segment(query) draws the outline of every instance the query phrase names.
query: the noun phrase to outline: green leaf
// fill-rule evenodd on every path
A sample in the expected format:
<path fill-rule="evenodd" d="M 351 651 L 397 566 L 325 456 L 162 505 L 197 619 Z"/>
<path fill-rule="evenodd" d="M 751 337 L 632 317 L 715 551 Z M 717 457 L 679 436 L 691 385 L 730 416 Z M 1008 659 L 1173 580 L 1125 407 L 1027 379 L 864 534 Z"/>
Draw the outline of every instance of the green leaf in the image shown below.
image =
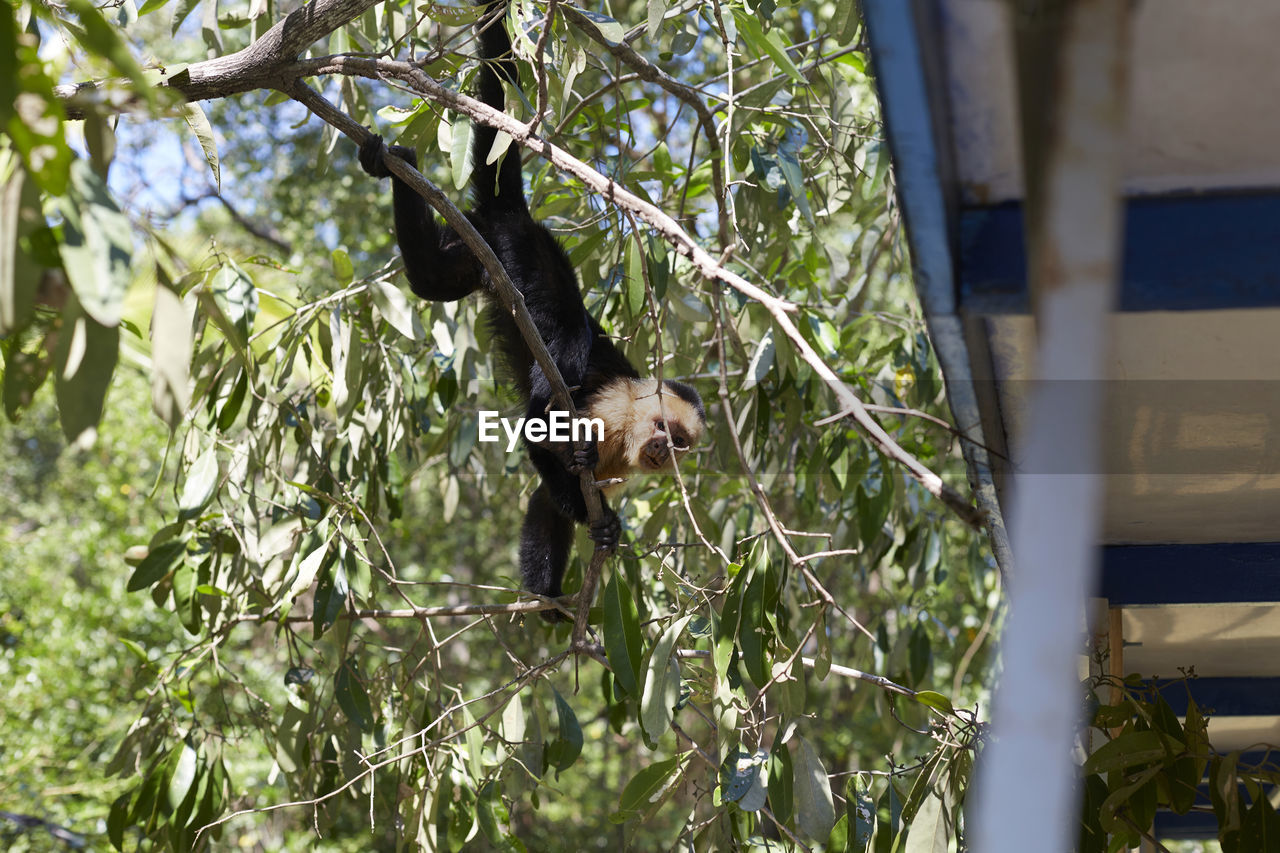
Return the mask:
<path fill-rule="evenodd" d="M 232 328 L 222 330 L 229 334 L 238 334 L 235 341 L 242 345 L 246 343 L 258 309 L 258 295 L 252 279 L 233 261 L 227 260 L 225 264 L 211 275 L 207 285 L 216 303 Z"/>
<path fill-rule="evenodd" d="M 72 299 L 64 312 L 63 329 L 59 336 L 54 361 L 57 370 L 55 387 L 61 425 L 67 440 L 74 442 L 89 430 L 96 428 L 101 418 L 107 393 L 119 353 L 119 329 L 115 326 L 105 326 L 80 311 L 79 303 Z"/>
<path fill-rule="evenodd" d="M 1099 747 L 1085 762 L 1083 772 L 1087 774 L 1103 773 L 1161 760 L 1165 755 L 1165 749 L 1161 734 L 1153 730 L 1141 731 L 1129 730 Z"/>
<path fill-rule="evenodd" d="M 934 691 L 919 691 L 913 697 L 917 702 L 947 715 L 954 713 L 954 709 L 950 700 L 945 696 Z"/>
<path fill-rule="evenodd" d="M 128 825 L 129 819 L 129 807 L 133 792 L 129 791 L 119 796 L 112 804 L 107 821 L 107 831 L 108 839 L 112 845 L 123 853 L 124 845 L 124 832 Z"/>
<path fill-rule="evenodd" d="M 583 734 L 578 720 L 574 712 L 558 691 L 552 688 L 557 711 L 558 737 L 548 745 L 546 751 L 546 761 L 559 772 L 574 764 L 581 753 L 583 742 Z"/>
<path fill-rule="evenodd" d="M 617 45 L 623 42 L 625 34 L 625 30 L 619 22 L 612 18 L 600 13 L 573 7 L 568 7 L 573 9 L 575 13 L 588 21 L 610 45 Z"/>
<path fill-rule="evenodd" d="M 1085 778 L 1079 849 L 1078 853 L 1105 853 L 1107 846 L 1107 834 L 1101 825 L 1100 818 L 1101 807 L 1109 792 L 1106 783 L 1100 776 L 1093 774 Z"/>
<path fill-rule="evenodd" d="M 356 663 L 348 657 L 340 666 L 334 681 L 335 695 L 339 705 L 347 717 L 363 731 L 372 731 L 374 718 L 369 697 L 363 684 Z"/>
<path fill-rule="evenodd" d="M 682 764 L 682 756 L 678 755 L 667 759 L 653 763 L 636 773 L 627 783 L 620 796 L 618 816 L 625 820 L 645 814 L 659 799 L 670 786 L 670 781 Z"/>
<path fill-rule="evenodd" d="M 767 630 L 764 599 L 766 570 L 762 565 L 753 570 L 752 577 L 743 594 L 741 605 L 741 625 L 737 636 L 745 670 L 756 687 L 763 688 L 770 678 L 770 667 L 767 657 L 765 630 Z"/>
<path fill-rule="evenodd" d="M 771 755 L 769 766 L 768 791 L 768 801 L 772 812 L 779 822 L 789 825 L 794 812 L 794 769 L 792 764 L 790 751 L 780 738 L 775 743 Z"/>
<path fill-rule="evenodd" d="M 673 707 L 679 701 L 680 687 L 679 667 L 672 654 L 676 642 L 693 616 L 689 614 L 676 621 L 666 629 L 652 649 L 646 669 L 640 707 L 640 721 L 643 729 L 649 738 L 656 741 L 669 727 L 673 717 Z"/>
<path fill-rule="evenodd" d="M 327 540 L 310 552 L 299 562 L 297 574 L 280 602 L 286 606 L 290 604 L 301 594 L 310 589 L 316 577 L 331 551 L 330 544 Z"/>
<path fill-rule="evenodd" d="M 18 39 L 18 28 L 13 4 L 6 4 L 0 11 L 0 128 L 6 128 L 14 116 L 14 105 L 19 96 Z"/>
<path fill-rule="evenodd" d="M 625 284 L 628 310 L 632 317 L 643 316 L 645 305 L 645 283 L 643 271 L 643 260 L 642 253 L 634 241 L 628 241 L 625 250 L 627 272 L 625 278 Z"/>
<path fill-rule="evenodd" d="M 156 286 L 150 330 L 152 351 L 152 365 L 151 388 L 153 410 L 173 429 L 180 423 L 189 405 L 191 394 L 189 371 L 193 342 L 191 317 L 181 298 L 163 282 Z"/>
<path fill-rule="evenodd" d="M 916 622 L 912 630 L 908 643 L 908 652 L 909 666 L 912 684 L 918 684 L 924 681 L 930 670 L 930 664 L 932 657 L 931 646 L 927 630 L 922 622 Z"/>
<path fill-rule="evenodd" d="M 425 332 L 416 310 L 412 307 L 402 291 L 396 286 L 381 280 L 372 280 L 370 284 L 370 290 L 374 303 L 382 317 L 403 336 L 414 341 L 422 341 L 425 337 Z"/>
<path fill-rule="evenodd" d="M 648 37 L 651 41 L 656 39 L 661 29 L 663 18 L 667 10 L 667 4 L 661 0 L 648 0 L 647 11 L 647 33 Z"/>
<path fill-rule="evenodd" d="M 758 55 L 762 53 L 774 60 L 780 70 L 789 76 L 794 82 L 803 86 L 807 85 L 807 81 L 791 59 L 783 45 L 779 29 L 775 28 L 765 35 L 757 17 L 748 13 L 745 9 L 734 8 L 734 18 L 739 28 L 739 34 L 751 49 Z"/>
<path fill-rule="evenodd" d="M 848 850 L 857 853 L 867 850 L 874 835 L 876 816 L 875 805 L 870 796 L 869 788 L 860 775 L 851 776 L 846 785 L 846 813 L 850 820 L 851 829 Z"/>
<path fill-rule="evenodd" d="M 466 115 L 458 114 L 452 123 L 450 137 L 451 143 L 449 151 L 452 176 L 455 188 L 461 190 L 466 188 L 473 166 L 469 153 L 472 130 L 470 120 Z"/>
<path fill-rule="evenodd" d="M 350 284 L 354 277 L 354 266 L 346 250 L 340 246 L 331 251 L 331 262 L 335 277 L 340 285 Z"/>
<path fill-rule="evenodd" d="M 763 380 L 770 372 L 774 365 L 776 350 L 772 329 L 768 329 L 758 343 L 747 368 L 747 381 L 744 387 L 751 388 Z"/>
<path fill-rule="evenodd" d="M 198 514 L 211 499 L 218 481 L 219 469 L 216 451 L 216 447 L 211 445 L 197 459 L 187 471 L 183 491 L 178 502 L 181 518 L 191 518 Z"/>
<path fill-rule="evenodd" d="M 313 639 L 317 639 L 334 624 L 344 607 L 349 590 L 345 567 L 341 562 L 335 562 L 323 573 L 314 599 L 313 620 Z"/>
<path fill-rule="evenodd" d="M 220 174 L 220 164 L 216 141 L 211 124 L 199 103 L 192 101 L 182 106 L 182 116 L 188 126 L 196 137 L 205 159 L 211 170 L 217 191 L 221 193 Z"/>
<path fill-rule="evenodd" d="M 150 587 L 165 577 L 177 561 L 185 554 L 186 543 L 182 541 L 171 541 L 151 548 L 149 554 L 135 569 L 127 585 L 127 591 L 132 592 Z"/>
<path fill-rule="evenodd" d="M 614 572 L 606 585 L 603 598 L 603 630 L 606 655 L 618 684 L 631 697 L 639 696 L 639 673 L 642 655 L 642 639 L 640 631 L 638 612 L 627 584 L 619 578 L 619 572 Z"/>
<path fill-rule="evenodd" d="M 904 853 L 947 853 L 950 835 L 942 802 L 937 796 L 930 794 L 924 798 L 910 826 L 905 846 Z"/>
<path fill-rule="evenodd" d="M 85 312 L 104 327 L 114 327 L 119 323 L 124 297 L 132 278 L 131 264 L 133 247 L 132 233 L 128 220 L 116 205 L 104 181 L 85 160 L 77 160 L 71 164 L 69 193 L 59 201 L 58 207 L 64 218 L 64 237 L 60 253 L 70 282 Z"/>
<path fill-rule="evenodd" d="M 803 736 L 796 736 L 797 747 L 793 756 L 794 779 L 793 788 L 796 806 L 796 827 L 803 835 L 816 840 L 825 840 L 829 835 L 835 822 L 834 806 L 827 773 L 816 751 Z"/>
<path fill-rule="evenodd" d="M 28 323 L 33 314 L 42 271 L 21 247 L 21 242 L 44 224 L 38 189 L 27 174 L 18 157 L 10 150 L 0 150 L 0 335 L 7 335 Z M 10 9 L 0 10 L 0 22 Z"/>
<path fill-rule="evenodd" d="M 197 762 L 197 752 L 189 744 L 183 743 L 176 748 L 178 754 L 168 781 L 167 794 L 168 802 L 171 809 L 175 809 L 183 803 L 191 789 L 196 776 Z"/>

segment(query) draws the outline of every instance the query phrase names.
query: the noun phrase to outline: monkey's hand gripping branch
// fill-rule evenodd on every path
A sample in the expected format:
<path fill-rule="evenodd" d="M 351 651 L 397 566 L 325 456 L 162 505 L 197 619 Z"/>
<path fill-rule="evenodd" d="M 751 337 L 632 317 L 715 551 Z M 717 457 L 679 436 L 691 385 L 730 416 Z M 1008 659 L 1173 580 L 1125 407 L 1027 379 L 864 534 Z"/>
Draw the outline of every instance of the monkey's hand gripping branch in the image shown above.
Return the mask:
<path fill-rule="evenodd" d="M 500 302 L 511 314 L 521 334 L 550 385 L 554 402 L 575 419 L 578 414 L 564 380 L 539 335 L 525 305 L 523 297 L 510 280 L 496 255 L 467 218 L 442 191 L 401 158 L 384 155 L 384 163 L 390 172 L 423 197 L 455 230 L 481 263 Z M 319 117 L 361 145 L 373 136 L 372 132 L 338 109 L 300 80 L 294 80 L 284 91 Z M 616 546 L 616 539 L 611 547 L 602 545 L 594 552 L 575 601 L 576 607 L 571 649 L 595 654 L 598 650 L 586 640 L 587 618 L 604 561 Z M 581 470 L 579 477 L 591 530 L 603 530 L 610 524 L 592 470 Z"/>

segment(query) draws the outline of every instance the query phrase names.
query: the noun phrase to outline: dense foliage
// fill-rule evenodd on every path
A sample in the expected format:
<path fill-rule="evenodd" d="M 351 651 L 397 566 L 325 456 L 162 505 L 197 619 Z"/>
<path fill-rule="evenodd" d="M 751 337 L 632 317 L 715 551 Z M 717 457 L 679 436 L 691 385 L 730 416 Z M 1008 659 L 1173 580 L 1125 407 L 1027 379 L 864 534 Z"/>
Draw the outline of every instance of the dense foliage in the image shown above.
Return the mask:
<path fill-rule="evenodd" d="M 905 253 L 854 1 L 591 4 L 589 18 L 553 2 L 515 4 L 509 23 L 529 64 L 525 101 L 508 108 L 541 136 L 670 216 L 727 269 L 788 304 L 797 340 L 778 316 L 713 276 L 634 208 L 531 155 L 525 165 L 533 210 L 561 236 L 592 310 L 638 366 L 697 385 L 708 403 L 710 437 L 682 469 L 682 477 L 644 481 L 623 502 L 624 548 L 610 561 L 591 616 L 596 646 L 571 652 L 568 629 L 503 609 L 520 599 L 512 534 L 533 479 L 520 456 L 477 441 L 477 411 L 514 407 L 502 375 L 495 376 L 476 302 L 417 304 L 401 289 L 385 187 L 353 164 L 354 145 L 281 93 L 257 87 L 187 104 L 156 82 L 192 80 L 207 57 L 225 57 L 259 39 L 294 6 L 161 0 L 0 7 L 0 324 L 7 445 L 32 448 L 6 475 L 5 598 L 0 599 L 0 665 L 19 678 L 50 680 L 71 636 L 90 636 L 56 716 L 23 691 L 6 723 L 1 767 L 28 764 L 27 775 L 4 774 L 3 800 L 79 833 L 127 845 L 193 849 L 220 838 L 271 849 L 947 849 L 960 839 L 999 578 L 976 533 L 853 425 L 822 369 L 867 401 L 905 452 L 960 487 L 965 480 Z M 460 199 L 468 173 L 469 116 L 399 81 L 343 75 L 341 62 L 291 68 L 356 121 L 417 147 L 425 174 Z M 477 63 L 470 55 L 475 9 L 344 0 L 350 15 L 306 55 L 416 59 L 448 91 L 468 91 Z M 27 756 L 41 744 L 66 763 L 33 771 Z M 21 743 L 7 731 L 38 719 L 58 720 L 58 732 L 33 726 Z M 149 377 L 154 419 L 139 400 L 139 371 Z M 93 91 L 54 90 L 55 83 L 101 81 Z M 576 589 L 587 561 L 578 556 L 566 587 Z M 68 445 L 54 440 L 50 401 Z M 48 466 L 82 466 L 81 479 Z"/>

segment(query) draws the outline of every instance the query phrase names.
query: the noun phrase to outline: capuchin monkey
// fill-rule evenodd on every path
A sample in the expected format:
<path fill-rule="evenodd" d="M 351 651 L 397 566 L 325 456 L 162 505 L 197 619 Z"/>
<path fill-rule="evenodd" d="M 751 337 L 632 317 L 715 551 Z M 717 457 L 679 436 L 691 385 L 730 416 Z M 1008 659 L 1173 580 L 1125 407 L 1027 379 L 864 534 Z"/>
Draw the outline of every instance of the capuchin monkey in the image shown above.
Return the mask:
<path fill-rule="evenodd" d="M 525 442 L 542 482 L 531 497 L 521 531 L 520 561 L 523 586 L 532 593 L 554 597 L 562 595 L 561 584 L 573 539 L 574 524 L 588 522 L 578 474 L 593 469 L 597 480 L 624 478 L 633 473 L 669 471 L 701 437 L 707 424 L 702 400 L 691 386 L 670 380 L 643 379 L 585 309 L 575 271 L 561 246 L 546 228 L 532 219 L 524 197 L 519 150 L 512 145 L 498 163 L 487 162 L 497 132 L 490 127 L 475 125 L 472 146 L 474 207 L 466 216 L 494 252 L 523 298 L 538 332 L 572 394 L 573 404 L 583 416 L 603 420 L 604 440 L 577 445 Z M 452 228 L 439 226 L 421 196 L 393 177 L 395 231 L 412 292 L 425 300 L 454 301 L 482 289 L 489 297 L 485 314 L 499 351 L 527 405 L 526 419 L 547 421 L 551 403 L 551 388 L 508 312 L 496 300 L 480 263 Z M 518 85 L 518 71 L 504 23 L 507 3 L 490 1 L 478 26 L 482 65 L 479 74 L 479 99 L 496 110 L 504 110 L 503 80 Z M 361 146 L 359 159 L 365 171 L 377 178 L 391 176 L 383 157 L 396 156 L 417 167 L 415 150 L 400 146 L 387 147 L 376 135 Z M 617 516 L 605 501 L 603 520 L 588 531 L 599 548 L 616 548 L 621 528 Z M 604 488 L 606 495 L 617 489 L 616 484 Z"/>

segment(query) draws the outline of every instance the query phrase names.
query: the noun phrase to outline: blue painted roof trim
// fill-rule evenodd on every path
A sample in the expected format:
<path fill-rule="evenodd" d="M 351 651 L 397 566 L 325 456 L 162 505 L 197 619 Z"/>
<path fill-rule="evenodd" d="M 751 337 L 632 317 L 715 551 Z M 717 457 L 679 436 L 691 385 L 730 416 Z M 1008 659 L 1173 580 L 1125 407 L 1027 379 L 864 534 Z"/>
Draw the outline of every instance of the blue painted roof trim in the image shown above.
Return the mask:
<path fill-rule="evenodd" d="M 1126 205 L 1126 235 L 1120 310 L 1125 311 L 1169 311 L 1267 307 L 1280 306 L 1280 193 L 1242 193 L 1148 197 L 1129 200 Z M 1025 313 L 1030 311 L 1021 203 L 1013 202 L 990 207 L 966 209 L 960 215 L 960 298 L 964 309 L 980 313 Z"/>
<path fill-rule="evenodd" d="M 1112 606 L 1227 603 L 1280 603 L 1280 543 L 1241 543 L 1111 546 L 1103 548 L 1100 595 Z"/>
<path fill-rule="evenodd" d="M 1280 716 L 1280 677 L 1199 677 L 1185 680 L 1179 679 L 1148 680 L 1147 684 L 1156 686 L 1176 715 L 1185 716 L 1188 706 L 1188 690 L 1202 712 L 1215 718 L 1241 716 Z"/>

